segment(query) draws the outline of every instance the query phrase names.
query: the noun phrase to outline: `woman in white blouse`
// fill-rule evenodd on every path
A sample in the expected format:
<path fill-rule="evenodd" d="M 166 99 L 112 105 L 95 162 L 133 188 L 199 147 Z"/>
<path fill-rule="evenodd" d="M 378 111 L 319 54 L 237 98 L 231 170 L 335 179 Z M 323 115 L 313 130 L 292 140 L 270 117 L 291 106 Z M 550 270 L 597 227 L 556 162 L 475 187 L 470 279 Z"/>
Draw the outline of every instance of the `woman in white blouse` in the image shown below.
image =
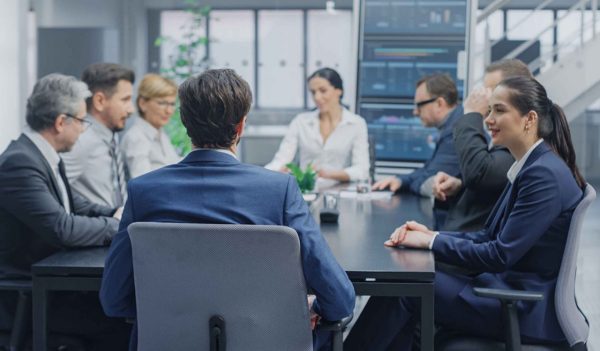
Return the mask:
<path fill-rule="evenodd" d="M 129 171 L 132 178 L 136 177 L 161 167 L 178 162 L 180 159 L 163 128 L 168 122 L 174 111 L 177 93 L 177 85 L 170 80 L 156 74 L 147 74 L 141 82 L 138 90 L 137 105 L 139 115 L 130 129 L 126 132 L 121 144 Z"/>
<path fill-rule="evenodd" d="M 342 79 L 335 70 L 328 68 L 322 68 L 312 74 L 308 79 L 309 88 L 317 109 L 313 111 L 299 114 L 293 119 L 285 136 L 280 145 L 279 149 L 271 162 L 264 167 L 269 169 L 287 172 L 286 164 L 292 162 L 297 152 L 299 152 L 300 167 L 304 169 L 309 163 L 317 170 L 319 177 L 340 181 L 349 181 L 367 179 L 369 174 L 369 158 L 367 128 L 365 120 L 361 117 L 348 111 L 341 103 L 343 92 Z"/>

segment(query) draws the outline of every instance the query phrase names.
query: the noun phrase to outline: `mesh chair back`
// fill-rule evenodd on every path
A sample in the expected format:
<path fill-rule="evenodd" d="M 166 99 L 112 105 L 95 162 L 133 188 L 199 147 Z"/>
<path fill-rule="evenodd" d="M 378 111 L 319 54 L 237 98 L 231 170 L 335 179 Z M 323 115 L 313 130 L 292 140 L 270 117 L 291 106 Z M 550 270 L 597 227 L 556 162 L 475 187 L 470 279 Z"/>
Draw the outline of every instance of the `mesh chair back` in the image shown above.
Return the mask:
<path fill-rule="evenodd" d="M 138 328 L 138 349 L 145 350 L 208 350 L 210 341 L 209 330 L 209 321 L 214 315 L 222 316 L 225 321 L 226 350 L 312 350 L 312 341 L 306 297 L 306 287 L 302 268 L 298 235 L 293 229 L 280 226 L 160 223 L 134 223 L 128 227 L 132 245 Z"/>
<path fill-rule="evenodd" d="M 562 329 L 570 346 L 587 342 L 589 331 L 589 327 L 587 320 L 577 304 L 575 294 L 575 285 L 577 258 L 578 254 L 584 216 L 589 206 L 596 197 L 596 193 L 593 187 L 588 184 L 585 189 L 583 198 L 573 213 L 557 282 L 555 296 L 555 307 L 558 319 Z"/>

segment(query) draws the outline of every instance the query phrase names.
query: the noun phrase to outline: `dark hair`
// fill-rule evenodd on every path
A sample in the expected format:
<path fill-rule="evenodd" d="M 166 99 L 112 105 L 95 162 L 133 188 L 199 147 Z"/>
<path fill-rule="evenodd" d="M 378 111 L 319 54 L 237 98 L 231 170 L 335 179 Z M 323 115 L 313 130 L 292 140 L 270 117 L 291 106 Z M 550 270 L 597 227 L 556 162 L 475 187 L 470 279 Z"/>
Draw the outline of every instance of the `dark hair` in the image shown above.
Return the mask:
<path fill-rule="evenodd" d="M 228 148 L 233 144 L 238 133 L 238 125 L 248 113 L 252 102 L 252 94 L 248 83 L 231 69 L 215 69 L 208 70 L 197 76 L 188 79 L 182 83 L 179 89 L 180 109 L 181 119 L 194 146 L 210 148 Z"/>
<path fill-rule="evenodd" d="M 121 65 L 112 63 L 95 63 L 88 66 L 84 71 L 81 78 L 88 86 L 93 95 L 98 92 L 102 92 L 109 97 L 112 96 L 117 85 L 120 80 L 124 80 L 133 84 L 135 80 L 135 75 L 133 71 Z M 86 100 L 88 111 L 91 107 L 92 98 L 91 97 Z"/>
<path fill-rule="evenodd" d="M 583 188 L 586 184 L 585 180 L 577 168 L 575 151 L 571 140 L 570 129 L 565 115 L 561 107 L 551 101 L 548 97 L 545 88 L 535 79 L 528 77 L 514 77 L 503 80 L 498 86 L 503 86 L 509 89 L 509 98 L 510 104 L 516 108 L 523 116 L 531 111 L 535 111 L 538 116 L 538 137 L 543 138 L 552 148 L 565 162 L 572 172 L 579 186 Z"/>
<path fill-rule="evenodd" d="M 501 59 L 503 60 L 496 61 L 490 64 L 485 70 L 486 73 L 492 73 L 498 71 L 502 73 L 502 79 L 521 76 L 533 78 L 533 76 L 527 65 L 522 61 L 518 59 Z"/>
<path fill-rule="evenodd" d="M 330 68 L 326 67 L 318 70 L 313 73 L 308 77 L 307 82 L 316 77 L 320 77 L 328 81 L 333 87 L 342 91 L 340 98 L 340 102 L 342 98 L 344 90 L 343 87 L 343 82 L 341 77 L 338 72 Z"/>
<path fill-rule="evenodd" d="M 86 85 L 74 77 L 54 73 L 43 77 L 36 83 L 30 96 L 27 101 L 26 112 L 26 119 L 27 123 L 31 129 L 38 132 L 44 130 L 53 126 L 58 116 L 62 114 L 69 114 L 74 116 L 78 114 L 81 102 L 91 94 Z"/>
<path fill-rule="evenodd" d="M 452 106 L 456 104 L 458 100 L 458 92 L 456 86 L 454 82 L 450 76 L 446 74 L 434 74 L 432 75 L 424 76 L 416 83 L 416 87 L 418 87 L 424 83 L 429 94 L 433 97 L 441 97 L 445 100 L 448 105 Z"/>

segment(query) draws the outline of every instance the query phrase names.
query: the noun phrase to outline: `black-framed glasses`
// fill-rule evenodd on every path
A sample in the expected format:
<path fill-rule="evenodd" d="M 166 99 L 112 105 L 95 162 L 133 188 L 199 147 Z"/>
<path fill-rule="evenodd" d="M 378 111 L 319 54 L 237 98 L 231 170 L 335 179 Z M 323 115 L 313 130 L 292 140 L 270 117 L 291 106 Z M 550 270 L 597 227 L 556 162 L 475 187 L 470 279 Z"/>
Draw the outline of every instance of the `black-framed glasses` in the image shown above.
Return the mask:
<path fill-rule="evenodd" d="M 84 130 L 86 130 L 91 124 L 91 122 L 83 118 L 80 118 L 70 114 L 66 113 L 63 114 L 68 118 L 71 118 L 76 120 L 82 125 Z"/>
<path fill-rule="evenodd" d="M 415 102 L 415 108 L 418 109 L 422 108 L 424 106 L 437 100 L 439 98 L 437 97 L 433 97 L 433 98 L 418 102 Z"/>

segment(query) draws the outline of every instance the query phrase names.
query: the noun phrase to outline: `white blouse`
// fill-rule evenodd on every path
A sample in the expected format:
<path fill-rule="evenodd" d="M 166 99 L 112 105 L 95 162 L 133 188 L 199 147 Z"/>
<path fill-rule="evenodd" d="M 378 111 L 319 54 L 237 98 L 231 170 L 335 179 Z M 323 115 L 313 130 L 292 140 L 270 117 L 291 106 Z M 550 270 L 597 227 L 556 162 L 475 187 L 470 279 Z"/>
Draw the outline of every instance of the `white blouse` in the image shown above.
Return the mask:
<path fill-rule="evenodd" d="M 120 145 L 124 154 L 131 178 L 134 178 L 153 170 L 160 168 L 167 165 L 179 162 L 181 158 L 176 152 L 167 135 L 162 129 L 157 129 L 141 117 L 137 117 L 132 127 L 128 129 L 123 138 Z"/>
<path fill-rule="evenodd" d="M 369 158 L 367 125 L 363 118 L 343 108 L 342 119 L 324 143 L 320 132 L 319 115 L 319 110 L 298 114 L 292 121 L 285 136 L 280 145 L 279 149 L 270 163 L 264 167 L 273 170 L 279 170 L 288 163 L 293 161 L 297 151 L 299 151 L 300 168 L 304 168 L 310 163 L 317 168 L 328 170 L 344 170 L 352 180 L 366 179 L 369 174 Z"/>

